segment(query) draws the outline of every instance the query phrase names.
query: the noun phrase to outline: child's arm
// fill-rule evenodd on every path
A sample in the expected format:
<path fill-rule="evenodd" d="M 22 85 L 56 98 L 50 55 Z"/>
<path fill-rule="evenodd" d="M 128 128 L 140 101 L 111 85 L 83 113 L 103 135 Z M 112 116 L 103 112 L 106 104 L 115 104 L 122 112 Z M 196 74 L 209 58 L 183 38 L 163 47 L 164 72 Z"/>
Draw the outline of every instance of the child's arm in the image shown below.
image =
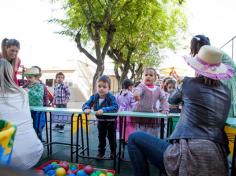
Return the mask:
<path fill-rule="evenodd" d="M 64 88 L 65 91 L 66 103 L 68 103 L 70 99 L 70 91 L 68 86 L 66 84 Z"/>
<path fill-rule="evenodd" d="M 94 101 L 94 95 L 93 95 L 91 96 L 90 96 L 89 100 L 85 103 L 83 104 L 82 109 L 86 114 L 90 113 L 92 104 Z"/>
<path fill-rule="evenodd" d="M 140 83 L 134 90 L 133 96 L 135 100 L 135 101 L 139 101 L 141 98 L 141 96 L 143 92 L 142 83 Z"/>
<path fill-rule="evenodd" d="M 129 104 L 130 102 L 130 106 L 131 110 L 134 110 L 135 106 L 136 108 L 137 103 L 133 95 L 131 93 Z"/>
<path fill-rule="evenodd" d="M 111 106 L 105 107 L 104 106 L 101 110 L 104 112 L 102 113 L 116 112 L 117 112 L 119 108 L 117 102 L 116 103 L 116 98 L 112 95 L 111 97 L 110 95 L 111 102 Z"/>
<path fill-rule="evenodd" d="M 161 113 L 167 114 L 169 111 L 169 103 L 168 103 L 166 95 L 164 91 L 160 90 L 160 105 Z"/>

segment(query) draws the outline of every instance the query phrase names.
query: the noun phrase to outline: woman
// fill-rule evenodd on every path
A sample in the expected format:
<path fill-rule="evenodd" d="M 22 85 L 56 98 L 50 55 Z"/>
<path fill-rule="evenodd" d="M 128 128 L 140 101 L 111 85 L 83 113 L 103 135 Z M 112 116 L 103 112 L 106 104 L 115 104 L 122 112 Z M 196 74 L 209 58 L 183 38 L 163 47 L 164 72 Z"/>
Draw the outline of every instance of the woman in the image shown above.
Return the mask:
<path fill-rule="evenodd" d="M 6 38 L 2 40 L 1 49 L 2 47 L 2 54 L 0 54 L 0 58 L 6 58 L 11 64 L 13 68 L 13 78 L 17 85 L 19 85 L 17 78 L 17 73 L 19 69 L 21 62 L 20 58 L 18 57 L 18 53 L 20 49 L 20 42 L 15 39 L 8 39 Z"/>
<path fill-rule="evenodd" d="M 230 90 L 219 81 L 231 78 L 233 75 L 233 70 L 231 67 L 221 63 L 221 57 L 223 53 L 220 50 L 210 46 L 203 46 L 195 57 L 186 58 L 186 62 L 195 70 L 196 74 L 195 78 L 186 77 L 183 81 L 182 86 L 169 96 L 169 104 L 177 104 L 183 101 L 183 105 L 180 119 L 175 129 L 170 138 L 170 143 L 166 142 L 166 140 L 159 139 L 142 132 L 133 133 L 129 138 L 128 143 L 128 149 L 134 170 L 134 176 L 145 176 L 149 175 L 148 163 L 148 159 L 165 174 L 173 176 L 178 175 L 182 176 L 197 175 L 220 176 L 225 176 L 228 174 L 227 163 L 227 157 L 228 151 L 227 138 L 224 131 L 224 124 L 227 118 L 230 107 Z"/>
<path fill-rule="evenodd" d="M 229 89 L 231 93 L 231 107 L 228 115 L 229 117 L 233 117 L 236 116 L 236 113 L 234 109 L 234 105 L 236 104 L 236 67 L 235 63 L 231 57 L 230 57 L 225 53 L 224 52 L 221 58 L 222 59 L 222 63 L 224 63 L 232 67 L 233 67 L 234 71 L 235 72 L 233 77 L 231 79 L 227 80 L 221 80 L 223 84 L 227 86 Z M 204 35 L 195 35 L 192 39 L 190 45 L 191 43 L 190 50 L 190 54 L 193 56 L 195 56 L 198 52 L 201 47 L 205 45 L 210 45 L 210 41 L 209 38 Z"/>
<path fill-rule="evenodd" d="M 22 169 L 28 169 L 34 166 L 38 162 L 42 155 L 43 151 L 43 146 L 37 137 L 33 127 L 32 119 L 30 113 L 29 104 L 27 94 L 24 90 L 16 85 L 12 77 L 13 73 L 12 67 L 8 61 L 4 59 L 0 59 L 0 118 L 9 121 L 17 126 L 17 130 L 13 146 L 13 150 L 11 164 L 14 168 L 15 167 Z"/>

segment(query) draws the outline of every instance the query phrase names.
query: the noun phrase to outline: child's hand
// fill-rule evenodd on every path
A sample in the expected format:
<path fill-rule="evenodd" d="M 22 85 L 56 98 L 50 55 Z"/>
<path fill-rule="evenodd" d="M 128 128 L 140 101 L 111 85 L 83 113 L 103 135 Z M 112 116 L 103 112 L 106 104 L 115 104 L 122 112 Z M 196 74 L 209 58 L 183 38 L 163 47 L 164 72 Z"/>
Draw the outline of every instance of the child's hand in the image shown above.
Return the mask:
<path fill-rule="evenodd" d="M 139 92 L 134 92 L 133 96 L 136 101 L 139 101 L 141 99 L 140 94 Z"/>
<path fill-rule="evenodd" d="M 161 113 L 166 114 L 170 113 L 169 112 L 168 110 L 162 110 Z"/>
<path fill-rule="evenodd" d="M 85 109 L 84 112 L 85 114 L 89 114 L 91 111 L 91 109 Z"/>
<path fill-rule="evenodd" d="M 103 110 L 101 109 L 97 111 L 96 110 L 96 115 L 102 115 L 103 114 Z"/>

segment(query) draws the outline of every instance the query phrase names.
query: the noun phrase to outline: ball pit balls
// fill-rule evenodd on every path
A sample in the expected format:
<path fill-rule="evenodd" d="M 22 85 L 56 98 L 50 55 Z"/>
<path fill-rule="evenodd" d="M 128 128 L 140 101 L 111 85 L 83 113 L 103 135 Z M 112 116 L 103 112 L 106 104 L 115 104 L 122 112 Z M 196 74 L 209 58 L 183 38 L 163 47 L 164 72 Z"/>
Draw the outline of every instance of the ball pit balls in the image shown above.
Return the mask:
<path fill-rule="evenodd" d="M 42 168 L 41 172 L 48 176 L 113 176 L 115 175 L 111 172 L 104 170 L 99 170 L 95 168 L 95 169 L 90 165 L 84 166 L 80 164 L 72 164 L 65 161 L 60 161 L 62 162 L 53 162 L 49 164 Z"/>
<path fill-rule="evenodd" d="M 91 176 L 99 176 L 95 173 L 97 172 L 95 172 L 90 175 Z"/>
<path fill-rule="evenodd" d="M 88 176 L 86 172 L 83 170 L 79 170 L 76 175 L 79 176 Z"/>
<path fill-rule="evenodd" d="M 71 173 L 69 174 L 66 175 L 68 176 L 77 176 L 75 174 Z"/>
<path fill-rule="evenodd" d="M 60 164 L 59 165 L 67 171 L 68 169 L 69 171 L 69 164 L 66 162 L 60 162 Z"/>
<path fill-rule="evenodd" d="M 60 168 L 56 169 L 56 176 L 66 176 L 66 172 L 64 168 Z"/>
<path fill-rule="evenodd" d="M 101 173 L 101 174 L 98 175 L 100 176 L 106 176 L 106 174 L 105 173 Z"/>
<path fill-rule="evenodd" d="M 113 173 L 109 172 L 107 172 L 106 176 L 113 176 Z"/>
<path fill-rule="evenodd" d="M 83 170 L 88 174 L 94 173 L 93 172 L 93 167 L 89 165 L 85 166 Z"/>
<path fill-rule="evenodd" d="M 47 173 L 47 175 L 51 176 L 55 176 L 56 172 L 55 170 L 49 170 Z"/>

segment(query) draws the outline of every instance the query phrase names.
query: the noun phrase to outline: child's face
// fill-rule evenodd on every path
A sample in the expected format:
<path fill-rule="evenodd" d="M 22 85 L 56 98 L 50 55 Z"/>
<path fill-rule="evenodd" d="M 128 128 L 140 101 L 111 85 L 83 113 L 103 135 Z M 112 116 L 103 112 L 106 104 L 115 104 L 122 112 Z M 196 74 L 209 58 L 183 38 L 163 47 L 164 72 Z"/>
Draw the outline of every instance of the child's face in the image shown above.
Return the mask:
<path fill-rule="evenodd" d="M 63 83 L 64 79 L 64 76 L 62 75 L 58 75 L 56 78 L 56 82 L 59 84 Z"/>
<path fill-rule="evenodd" d="M 132 91 L 133 90 L 133 86 L 129 86 L 128 89 L 130 91 Z"/>
<path fill-rule="evenodd" d="M 30 84 L 32 84 L 36 82 L 37 82 L 36 76 L 26 76 L 27 80 Z"/>
<path fill-rule="evenodd" d="M 97 91 L 100 96 L 104 97 L 109 91 L 110 90 L 109 85 L 107 82 L 99 81 L 97 84 Z"/>
<path fill-rule="evenodd" d="M 156 80 L 156 76 L 154 71 L 152 70 L 145 70 L 144 75 L 144 84 L 149 85 L 154 84 L 154 83 Z"/>
<path fill-rule="evenodd" d="M 167 91 L 168 93 L 172 92 L 175 88 L 175 85 L 173 84 L 168 84 L 167 87 Z"/>

